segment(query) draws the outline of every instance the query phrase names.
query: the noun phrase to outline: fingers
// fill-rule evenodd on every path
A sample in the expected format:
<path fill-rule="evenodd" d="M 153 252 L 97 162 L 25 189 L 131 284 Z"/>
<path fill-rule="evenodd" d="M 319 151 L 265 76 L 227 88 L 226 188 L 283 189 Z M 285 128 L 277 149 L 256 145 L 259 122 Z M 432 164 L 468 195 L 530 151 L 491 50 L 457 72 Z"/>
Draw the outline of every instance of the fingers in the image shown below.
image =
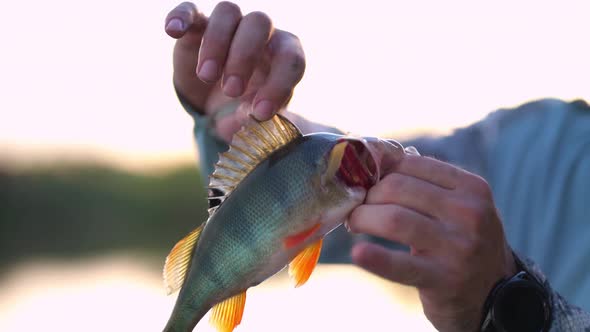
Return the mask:
<path fill-rule="evenodd" d="M 199 12 L 194 4 L 189 2 L 183 2 L 176 7 L 171 11 L 170 11 L 165 20 L 165 30 L 167 34 L 176 39 L 183 39 L 183 42 L 186 42 L 198 45 L 199 43 L 207 23 L 207 19 L 203 14 Z M 186 36 L 186 38 L 181 38 Z"/>
<path fill-rule="evenodd" d="M 398 205 L 390 204 L 385 204 L 381 205 L 362 205 L 356 208 L 351 215 L 348 221 L 348 226 L 352 232 L 368 234 L 407 245 L 418 250 L 435 250 L 444 246 L 441 240 L 446 232 L 442 224 L 437 221 L 412 210 Z"/>
<path fill-rule="evenodd" d="M 425 215 L 440 218 L 449 198 L 450 191 L 420 179 L 410 176 L 398 173 L 390 173 L 369 190 L 366 200 L 366 204 L 397 204 L 416 211 Z"/>
<path fill-rule="evenodd" d="M 395 166 L 404 158 L 405 154 L 402 145 L 392 140 L 386 140 L 375 137 L 363 137 L 372 156 L 372 160 L 375 163 L 379 179 L 383 176 L 390 173 Z"/>
<path fill-rule="evenodd" d="M 437 160 L 432 158 L 412 155 L 407 155 L 395 166 L 394 172 L 421 179 L 435 185 L 452 191 L 457 194 L 464 194 L 466 193 L 475 198 L 487 200 L 493 200 L 492 193 L 489 185 L 484 179 L 477 175 L 445 162 Z"/>
<path fill-rule="evenodd" d="M 401 162 L 397 164 L 395 171 L 399 173 L 419 178 L 441 187 L 449 189 L 455 189 L 461 179 L 462 173 L 466 172 L 452 165 L 432 158 L 412 155 L 406 155 Z"/>
<path fill-rule="evenodd" d="M 215 8 L 210 16 L 207 28 L 204 34 L 199 54 L 199 58 L 197 68 L 197 76 L 202 80 L 209 83 L 214 83 L 219 79 L 228 54 L 233 37 L 242 17 L 241 11 L 237 5 L 227 2 L 221 2 Z"/>
<path fill-rule="evenodd" d="M 288 102 L 293 92 L 294 87 L 301 79 L 305 70 L 305 56 L 299 40 L 296 36 L 284 31 L 276 30 L 269 43 L 269 47 L 271 51 L 271 63 L 270 72 L 263 86 L 260 87 L 253 103 L 254 107 L 253 114 L 258 120 L 264 120 L 268 119 L 283 106 Z"/>
<path fill-rule="evenodd" d="M 237 97 L 243 94 L 256 66 L 259 62 L 264 52 L 265 47 L 269 39 L 272 28 L 272 23 L 270 19 L 266 14 L 259 12 L 252 12 L 244 17 L 241 21 L 235 33 L 233 41 L 230 48 L 228 57 L 225 65 L 223 77 L 223 90 L 225 94 L 231 97 Z"/>
<path fill-rule="evenodd" d="M 180 44 L 185 54 L 192 55 L 191 50 L 200 50 L 196 64 L 197 78 L 206 83 L 216 83 L 223 77 L 222 85 L 223 94 L 233 98 L 242 96 L 246 100 L 251 101 L 253 115 L 260 120 L 266 120 L 288 103 L 295 86 L 302 78 L 305 68 L 305 56 L 298 38 L 292 34 L 281 30 L 274 30 L 270 19 L 265 13 L 253 12 L 243 17 L 239 7 L 231 2 L 222 2 L 217 5 L 208 19 L 191 3 L 185 2 L 173 9 L 166 18 L 166 32 L 171 36 L 179 39 L 176 50 Z M 183 62 L 195 69 L 195 62 L 189 63 L 190 58 Z"/>
<path fill-rule="evenodd" d="M 351 255 L 354 263 L 369 271 L 389 280 L 411 286 L 422 287 L 428 285 L 433 285 L 439 279 L 437 270 L 434 265 L 435 263 L 418 256 L 413 256 L 406 252 L 389 250 L 375 244 L 367 243 L 358 243 L 352 249 Z"/>

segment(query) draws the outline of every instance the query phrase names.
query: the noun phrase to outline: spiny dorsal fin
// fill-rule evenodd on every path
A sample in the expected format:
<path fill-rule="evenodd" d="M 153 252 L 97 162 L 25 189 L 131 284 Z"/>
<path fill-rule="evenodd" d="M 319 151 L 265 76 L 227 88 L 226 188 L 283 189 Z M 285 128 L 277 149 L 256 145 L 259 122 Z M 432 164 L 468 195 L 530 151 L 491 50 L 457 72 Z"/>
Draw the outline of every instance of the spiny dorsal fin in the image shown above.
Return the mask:
<path fill-rule="evenodd" d="M 168 256 L 167 256 L 163 272 L 164 282 L 167 294 L 168 295 L 181 288 L 187 274 L 193 254 L 194 249 L 205 223 L 203 223 L 178 242 L 173 248 Z"/>
<path fill-rule="evenodd" d="M 219 303 L 214 306 L 210 318 L 210 323 L 215 326 L 218 332 L 231 332 L 235 327 L 241 323 L 246 299 L 246 291 L 238 294 Z"/>
<path fill-rule="evenodd" d="M 295 125 L 282 115 L 277 114 L 268 121 L 261 122 L 254 119 L 246 126 L 234 135 L 228 151 L 221 153 L 213 173 L 210 177 L 209 190 L 209 212 L 211 216 L 219 205 L 228 197 L 231 192 L 244 178 L 249 173 L 262 161 L 266 159 L 270 154 L 284 146 L 290 142 L 302 136 L 302 134 Z"/>

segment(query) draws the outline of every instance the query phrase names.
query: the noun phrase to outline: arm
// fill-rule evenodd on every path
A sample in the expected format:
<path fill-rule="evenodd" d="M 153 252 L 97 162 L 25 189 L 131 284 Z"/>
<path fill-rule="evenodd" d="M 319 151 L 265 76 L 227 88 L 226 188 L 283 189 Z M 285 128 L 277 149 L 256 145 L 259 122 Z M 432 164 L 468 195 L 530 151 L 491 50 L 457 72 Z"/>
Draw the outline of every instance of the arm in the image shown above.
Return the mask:
<path fill-rule="evenodd" d="M 416 145 L 421 153 L 459 164 L 485 177 L 487 181 L 472 173 L 432 158 L 418 157 L 405 158 L 370 191 L 367 203 L 353 212 L 351 225 L 354 230 L 404 244 L 411 248 L 410 253 L 397 252 L 369 243 L 358 244 L 353 249 L 353 260 L 358 264 L 388 279 L 417 287 L 427 316 L 440 331 L 475 331 L 480 321 L 483 302 L 497 280 L 514 275 L 514 262 L 510 257 L 508 239 L 517 251 L 540 261 L 556 285 L 552 287 L 536 265 L 525 258 L 525 268 L 542 280 L 553 307 L 551 331 L 582 330 L 588 327 L 589 315 L 571 302 L 588 305 L 588 273 L 584 263 L 590 248 L 583 234 L 587 234 L 587 217 L 590 210 L 585 202 L 588 193 L 590 118 L 590 108 L 583 102 L 566 103 L 554 100 L 545 100 L 526 104 L 516 109 L 495 112 L 481 122 L 443 138 L 424 138 L 406 143 Z M 557 290 L 566 292 L 569 303 Z M 503 224 L 508 230 L 505 234 Z"/>

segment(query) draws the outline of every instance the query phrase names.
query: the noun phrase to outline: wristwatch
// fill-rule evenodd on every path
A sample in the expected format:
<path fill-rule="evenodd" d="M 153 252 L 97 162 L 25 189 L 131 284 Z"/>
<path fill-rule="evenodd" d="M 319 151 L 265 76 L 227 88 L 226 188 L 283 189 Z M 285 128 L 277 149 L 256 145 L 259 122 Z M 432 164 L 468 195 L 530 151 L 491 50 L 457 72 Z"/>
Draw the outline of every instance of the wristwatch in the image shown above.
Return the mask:
<path fill-rule="evenodd" d="M 484 313 L 481 328 L 481 332 L 545 332 L 549 330 L 551 323 L 551 302 L 549 294 L 547 290 L 534 274 L 527 270 L 525 266 L 518 257 L 514 255 L 518 271 L 515 275 L 509 278 L 504 278 L 497 283 L 488 296 L 484 305 Z"/>

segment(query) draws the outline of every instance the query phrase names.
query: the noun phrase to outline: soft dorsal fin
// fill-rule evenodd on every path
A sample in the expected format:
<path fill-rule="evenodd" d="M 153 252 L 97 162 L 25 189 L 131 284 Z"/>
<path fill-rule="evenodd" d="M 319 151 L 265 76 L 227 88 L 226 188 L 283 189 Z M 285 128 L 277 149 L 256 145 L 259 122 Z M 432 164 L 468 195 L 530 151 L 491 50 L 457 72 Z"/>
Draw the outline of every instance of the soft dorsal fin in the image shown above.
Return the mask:
<path fill-rule="evenodd" d="M 284 116 L 277 114 L 267 121 L 261 122 L 252 117 L 252 121 L 235 134 L 230 145 L 229 150 L 220 154 L 218 163 L 216 163 L 214 172 L 210 175 L 209 192 L 209 214 L 213 214 L 217 207 L 228 197 L 231 192 L 244 178 L 249 173 L 262 161 L 267 158 L 270 154 L 296 139 L 302 137 L 302 134 L 298 128 Z"/>
<path fill-rule="evenodd" d="M 187 274 L 193 254 L 194 249 L 205 223 L 204 223 L 192 231 L 175 245 L 166 259 L 163 272 L 164 284 L 168 295 L 181 288 Z"/>

